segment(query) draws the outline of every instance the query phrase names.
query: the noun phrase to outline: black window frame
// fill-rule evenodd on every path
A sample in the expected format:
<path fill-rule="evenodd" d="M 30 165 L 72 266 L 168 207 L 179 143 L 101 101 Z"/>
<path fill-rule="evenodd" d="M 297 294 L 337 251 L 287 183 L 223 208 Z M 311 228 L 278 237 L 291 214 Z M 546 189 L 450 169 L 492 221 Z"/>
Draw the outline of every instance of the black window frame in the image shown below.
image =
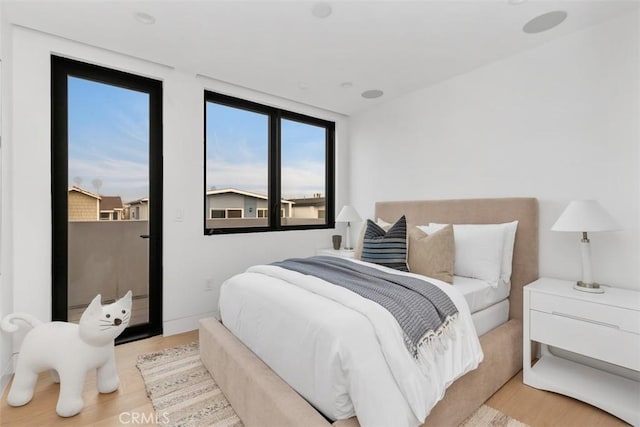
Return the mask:
<path fill-rule="evenodd" d="M 203 206 L 204 216 L 204 235 L 210 235 L 298 230 L 329 229 L 335 228 L 335 122 L 314 117 L 211 91 L 204 90 L 204 170 L 203 179 L 204 185 Z M 240 227 L 207 228 L 207 184 L 206 180 L 207 160 L 207 110 L 206 106 L 208 102 L 256 113 L 268 115 L 268 213 L 268 226 Z M 326 216 L 324 224 L 283 225 L 280 214 L 276 215 L 272 213 L 281 212 L 281 120 L 287 120 L 325 128 L 325 202 Z"/>
<path fill-rule="evenodd" d="M 163 278 L 162 266 L 163 252 L 163 157 L 163 81 L 51 54 L 50 64 L 51 82 L 50 96 L 51 108 L 51 147 L 52 243 L 52 321 L 66 321 L 68 314 L 68 186 L 68 78 L 73 77 L 108 85 L 146 93 L 149 97 L 149 198 L 157 201 L 148 207 L 147 216 L 149 223 L 149 279 L 149 300 L 148 322 L 129 326 L 116 338 L 115 343 L 119 344 L 163 334 L 162 302 Z"/>

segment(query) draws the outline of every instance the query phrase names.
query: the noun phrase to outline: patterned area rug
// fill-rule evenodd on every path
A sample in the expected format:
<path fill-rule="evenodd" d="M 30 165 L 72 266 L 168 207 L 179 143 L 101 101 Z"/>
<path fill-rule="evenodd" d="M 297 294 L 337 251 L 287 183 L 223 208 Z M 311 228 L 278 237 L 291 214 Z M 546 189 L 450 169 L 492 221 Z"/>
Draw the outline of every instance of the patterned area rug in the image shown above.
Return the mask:
<path fill-rule="evenodd" d="M 200 360 L 198 343 L 193 343 L 156 352 L 140 355 L 137 359 L 137 366 L 141 373 L 149 396 L 156 412 L 156 419 L 160 420 L 164 426 L 187 427 L 201 427 L 205 426 L 220 427 L 242 427 L 242 423 L 225 397 L 218 386 Z"/>
<path fill-rule="evenodd" d="M 213 379 L 200 360 L 198 343 L 188 344 L 138 356 L 137 366 L 141 373 L 149 396 L 155 409 L 157 418 L 164 426 L 189 427 L 241 427 L 243 424 Z M 527 427 L 527 425 L 505 415 L 489 406 L 483 405 L 459 427 Z"/>
<path fill-rule="evenodd" d="M 460 427 L 480 427 L 484 426 L 497 427 L 528 427 L 527 425 L 508 416 L 493 408 L 483 404 L 479 409 L 460 425 Z"/>

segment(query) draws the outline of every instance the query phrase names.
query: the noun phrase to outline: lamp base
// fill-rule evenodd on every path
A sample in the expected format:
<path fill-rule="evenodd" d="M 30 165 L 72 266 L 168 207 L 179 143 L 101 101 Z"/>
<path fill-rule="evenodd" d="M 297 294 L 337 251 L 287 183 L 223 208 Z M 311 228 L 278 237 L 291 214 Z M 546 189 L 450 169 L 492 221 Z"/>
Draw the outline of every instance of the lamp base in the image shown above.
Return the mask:
<path fill-rule="evenodd" d="M 579 281 L 572 287 L 575 289 L 584 292 L 601 294 L 605 292 L 605 290 L 597 283 L 587 283 L 580 281 Z"/>

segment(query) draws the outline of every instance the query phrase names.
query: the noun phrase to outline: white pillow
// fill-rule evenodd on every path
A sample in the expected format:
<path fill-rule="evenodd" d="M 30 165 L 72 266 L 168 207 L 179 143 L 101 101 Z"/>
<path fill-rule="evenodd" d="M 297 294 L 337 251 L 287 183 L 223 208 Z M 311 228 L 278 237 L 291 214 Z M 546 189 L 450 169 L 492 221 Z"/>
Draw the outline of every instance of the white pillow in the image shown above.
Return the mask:
<path fill-rule="evenodd" d="M 498 225 L 503 227 L 504 231 L 504 241 L 503 254 L 501 266 L 501 272 L 500 279 L 510 287 L 510 280 L 512 272 L 512 266 L 515 238 L 518 224 L 518 220 L 509 223 L 493 224 L 467 224 L 471 226 L 481 227 Z M 437 224 L 444 226 L 448 224 Z M 455 232 L 455 226 L 454 224 L 454 234 Z"/>
<path fill-rule="evenodd" d="M 514 246 L 518 223 L 518 220 L 509 223 L 493 224 L 463 224 L 461 225 L 476 227 L 486 227 L 501 226 L 504 230 L 504 239 L 503 254 L 502 258 L 500 279 L 508 286 L 510 286 L 510 280 L 512 272 L 512 263 Z M 429 226 L 433 227 L 434 230 L 442 228 L 448 224 L 430 223 Z M 462 226 L 457 224 L 454 227 L 454 239 L 456 228 Z"/>
<path fill-rule="evenodd" d="M 497 287 L 499 280 L 509 284 L 513 250 L 517 220 L 511 223 L 499 224 L 454 224 L 454 239 L 456 248 L 454 264 L 454 275 L 476 278 L 486 281 L 493 287 Z M 430 234 L 442 228 L 448 224 L 431 223 L 426 226 L 417 226 L 423 231 Z"/>
<path fill-rule="evenodd" d="M 512 272 L 512 267 L 514 246 L 518 223 L 518 220 L 512 222 L 501 224 L 505 229 L 505 235 L 501 276 L 501 280 L 509 286 L 511 284 L 510 280 Z"/>
<path fill-rule="evenodd" d="M 377 218 L 376 223 L 376 224 L 382 228 L 386 231 L 393 225 L 393 223 L 389 223 L 380 218 Z"/>

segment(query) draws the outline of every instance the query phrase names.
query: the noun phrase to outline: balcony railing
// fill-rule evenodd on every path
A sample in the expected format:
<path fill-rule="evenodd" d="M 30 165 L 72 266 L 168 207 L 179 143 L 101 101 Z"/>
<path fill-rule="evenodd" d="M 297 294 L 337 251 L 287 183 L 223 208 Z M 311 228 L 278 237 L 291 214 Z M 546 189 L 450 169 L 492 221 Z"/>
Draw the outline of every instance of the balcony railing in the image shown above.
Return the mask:
<path fill-rule="evenodd" d="M 148 221 L 83 221 L 83 222 L 68 222 L 68 304 L 70 308 L 87 306 L 97 294 L 101 294 L 103 303 L 123 296 L 128 290 L 132 291 L 134 297 L 142 298 L 148 296 L 148 240 L 139 237 L 148 233 Z"/>

